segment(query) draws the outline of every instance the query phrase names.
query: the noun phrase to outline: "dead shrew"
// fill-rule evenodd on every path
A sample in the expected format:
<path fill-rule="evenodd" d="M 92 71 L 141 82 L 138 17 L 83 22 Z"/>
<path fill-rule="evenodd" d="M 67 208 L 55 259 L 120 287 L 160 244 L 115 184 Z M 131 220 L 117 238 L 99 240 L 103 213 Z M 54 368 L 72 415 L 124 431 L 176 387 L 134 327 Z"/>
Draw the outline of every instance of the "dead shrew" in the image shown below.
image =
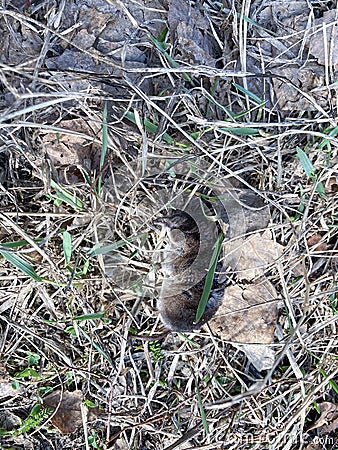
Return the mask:
<path fill-rule="evenodd" d="M 161 319 L 166 328 L 172 331 L 190 331 L 199 328 L 213 316 L 222 301 L 224 287 L 218 285 L 216 279 L 213 285 L 207 305 L 202 319 L 196 324 L 196 313 L 204 287 L 206 275 L 208 267 L 204 267 L 204 271 L 197 274 L 197 282 L 192 285 L 189 275 L 189 270 L 198 256 L 200 247 L 200 234 L 198 226 L 195 220 L 188 213 L 178 210 L 169 216 L 163 217 L 155 220 L 154 224 L 164 227 L 168 236 L 168 243 L 165 248 L 162 265 L 162 269 L 164 276 L 162 287 L 157 304 L 157 306 Z"/>

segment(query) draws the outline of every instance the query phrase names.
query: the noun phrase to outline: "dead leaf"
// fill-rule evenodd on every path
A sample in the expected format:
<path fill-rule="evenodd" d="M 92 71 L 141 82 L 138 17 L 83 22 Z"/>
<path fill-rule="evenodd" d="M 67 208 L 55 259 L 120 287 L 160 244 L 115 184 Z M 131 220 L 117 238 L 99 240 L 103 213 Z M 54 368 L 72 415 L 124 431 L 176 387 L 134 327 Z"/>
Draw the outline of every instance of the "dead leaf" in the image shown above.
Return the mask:
<path fill-rule="evenodd" d="M 325 87 L 324 72 L 322 68 L 318 64 L 308 63 L 303 68 L 293 63 L 286 67 L 282 67 L 277 70 L 280 77 L 273 78 L 273 86 L 275 95 L 280 109 L 287 111 L 296 110 L 305 110 L 309 111 L 317 109 L 316 103 L 323 107 L 327 104 L 327 98 L 328 92 Z"/>
<path fill-rule="evenodd" d="M 237 348 L 245 353 L 246 356 L 250 362 L 259 372 L 270 369 L 273 367 L 275 360 L 275 353 L 271 345 L 265 344 L 232 344 Z"/>
<path fill-rule="evenodd" d="M 325 242 L 319 243 L 321 241 L 322 237 L 320 234 L 314 234 L 307 239 L 307 243 L 310 248 L 315 246 L 314 250 L 319 252 L 322 251 L 326 251 L 328 247 L 326 243 Z"/>
<path fill-rule="evenodd" d="M 80 51 L 76 51 L 73 49 L 65 49 L 61 55 L 53 57 L 46 59 L 46 66 L 51 69 L 57 69 L 61 71 L 73 70 L 84 71 L 107 74 L 109 73 L 109 69 L 108 65 L 101 63 L 97 63 L 94 58 L 97 52 L 92 51 L 93 58 L 87 54 Z M 84 90 L 87 85 L 85 79 L 82 83 L 77 81 L 75 85 L 71 80 L 68 80 L 68 86 L 72 86 L 71 87 L 73 91 L 77 87 L 79 91 Z"/>
<path fill-rule="evenodd" d="M 323 402 L 317 404 L 321 414 L 319 418 L 315 424 L 311 426 L 308 430 L 309 431 L 313 429 L 320 429 L 321 434 L 328 434 L 338 429 L 338 404 L 330 402 Z"/>
<path fill-rule="evenodd" d="M 0 26 L 0 31 L 2 38 L 0 53 L 0 61 L 5 63 L 9 61 L 14 65 L 19 65 L 24 62 L 30 60 L 39 56 L 43 43 L 43 42 L 37 31 L 34 30 L 26 26 L 24 22 L 20 24 L 18 20 L 11 25 L 11 33 L 9 33 L 5 21 Z"/>
<path fill-rule="evenodd" d="M 74 28 L 71 44 L 75 47 L 67 47 L 60 53 L 47 58 L 45 62 L 47 67 L 61 71 L 69 70 L 96 73 L 110 75 L 114 66 L 114 80 L 123 72 L 117 67 L 134 68 L 148 67 L 148 55 L 141 37 L 134 39 L 137 27 L 141 31 L 143 25 L 152 36 L 157 36 L 163 29 L 166 11 L 159 0 L 147 1 L 147 7 L 141 7 L 138 2 L 125 0 L 121 2 L 85 2 L 78 0 L 66 2 L 63 14 L 62 25 L 64 29 Z M 67 77 L 66 85 L 71 86 L 72 91 L 76 91 L 93 88 L 93 83 L 87 83 L 85 77 L 82 82 L 72 80 Z M 97 83 L 95 85 L 114 95 L 124 97 L 121 87 L 117 88 L 113 85 Z M 127 77 L 135 82 L 143 77 L 143 74 L 129 73 Z M 89 53 L 84 53 L 80 49 L 85 49 Z M 106 58 L 107 63 L 102 62 L 102 58 Z M 143 82 L 143 87 L 149 83 Z"/>
<path fill-rule="evenodd" d="M 273 241 L 270 229 L 262 233 L 255 233 L 247 238 L 242 240 L 228 243 L 225 243 L 224 250 L 225 254 L 229 256 L 226 257 L 226 262 L 232 269 L 236 271 L 237 278 L 240 280 L 250 280 L 262 276 L 268 267 L 272 264 L 282 255 L 284 248 L 283 246 Z M 236 242 L 238 242 L 238 246 L 236 250 L 235 246 Z"/>
<path fill-rule="evenodd" d="M 216 59 L 216 54 L 217 44 L 213 36 L 209 34 L 209 23 L 207 19 L 203 14 L 199 8 L 184 0 L 170 0 L 168 3 L 169 8 L 168 13 L 168 20 L 169 26 L 172 36 L 172 40 L 181 54 L 181 59 L 188 63 L 205 65 L 215 67 Z"/>
<path fill-rule="evenodd" d="M 92 47 L 96 40 L 96 38 L 94 34 L 88 33 L 88 29 L 81 29 L 74 37 L 72 43 L 76 46 L 82 49 L 88 50 Z"/>
<path fill-rule="evenodd" d="M 335 66 L 338 64 L 338 13 L 337 8 L 329 11 L 325 11 L 322 18 L 315 19 L 314 24 L 315 32 L 311 36 L 309 43 L 309 51 L 317 59 L 319 64 L 324 65 L 328 64 Z M 326 56 L 327 54 L 328 61 L 325 60 Z M 323 33 L 325 28 L 325 34 Z"/>
<path fill-rule="evenodd" d="M 273 366 L 275 359 L 274 351 L 270 346 L 273 339 L 276 325 L 277 315 L 277 294 L 271 283 L 264 278 L 260 284 L 253 284 L 245 287 L 240 285 L 230 286 L 225 289 L 222 304 L 217 311 L 216 315 L 208 322 L 211 330 L 223 340 L 231 341 L 235 346 L 245 353 L 248 359 L 255 367 L 258 371 L 267 370 Z"/>
<path fill-rule="evenodd" d="M 250 233 L 254 231 L 262 230 L 266 229 L 270 221 L 271 217 L 269 207 L 264 204 L 264 200 L 256 193 L 248 189 L 243 189 L 239 191 L 239 198 L 240 206 L 243 210 L 244 215 L 245 233 Z"/>
<path fill-rule="evenodd" d="M 128 450 L 129 448 L 128 444 L 126 443 L 124 439 L 120 438 L 116 440 L 113 447 L 110 448 L 113 450 Z"/>
<path fill-rule="evenodd" d="M 225 268 L 229 268 L 237 274 L 239 279 L 249 279 L 249 275 L 245 273 L 238 273 L 239 269 L 238 262 L 242 267 L 244 263 L 243 258 L 245 259 L 249 253 L 246 244 L 246 238 L 240 237 L 257 230 L 265 230 L 269 223 L 271 218 L 269 207 L 265 205 L 261 197 L 250 189 L 231 189 L 227 192 L 221 189 L 216 192 L 222 199 L 222 203 L 228 217 L 226 221 L 230 225 L 229 235 L 230 239 L 223 244 L 223 264 Z M 269 237 L 271 241 L 271 235 Z M 228 236 L 227 232 L 225 235 Z"/>
<path fill-rule="evenodd" d="M 311 12 L 308 3 L 303 0 L 295 2 L 271 2 L 258 14 L 257 21 L 261 28 L 257 27 L 253 32 L 260 38 L 260 50 L 255 53 L 263 52 L 265 57 L 271 58 L 269 65 L 271 72 L 275 75 L 271 78 L 274 96 L 270 96 L 269 91 L 258 80 L 252 87 L 257 95 L 262 96 L 263 91 L 270 105 L 276 108 L 276 100 L 279 109 L 285 111 L 305 110 L 311 111 L 329 107 L 328 98 L 335 100 L 337 90 L 333 86 L 328 89 L 325 84 L 324 59 L 324 46 L 328 47 L 328 52 L 332 46 L 332 64 L 335 64 L 338 47 L 336 43 L 338 36 L 336 32 L 334 38 L 332 30 L 337 26 L 330 23 L 335 21 L 335 11 L 325 12 L 323 18 L 315 20 L 314 28 L 309 28 L 309 17 Z M 326 23 L 327 37 L 325 41 L 322 29 Z M 249 70 L 257 61 L 257 55 L 254 60 L 249 62 Z M 309 52 L 318 59 L 308 57 Z M 310 50 L 304 50 L 304 42 Z"/>
<path fill-rule="evenodd" d="M 44 135 L 42 139 L 41 150 L 47 153 L 56 168 L 61 167 L 65 167 L 66 173 L 61 172 L 59 176 L 69 184 L 83 180 L 82 174 L 76 166 L 83 167 L 86 171 L 96 167 L 101 149 L 100 138 L 100 130 L 98 124 L 79 119 L 73 120 L 65 120 L 60 122 L 57 126 L 65 130 L 65 132 L 51 132 Z"/>
<path fill-rule="evenodd" d="M 265 344 L 270 344 L 273 339 L 276 324 L 277 314 L 277 293 L 272 284 L 268 280 L 264 280 L 259 284 L 255 284 L 243 287 L 239 285 L 230 286 L 225 289 L 223 301 L 216 314 L 209 322 L 210 328 L 224 340 L 240 343 Z"/>
<path fill-rule="evenodd" d="M 43 399 L 43 404 L 44 408 L 52 408 L 55 412 L 51 419 L 52 424 L 60 430 L 62 434 L 68 434 L 75 431 L 82 426 L 83 422 L 81 408 L 83 397 L 82 392 L 78 390 L 73 392 L 66 392 L 56 391 L 50 394 Z"/>
<path fill-rule="evenodd" d="M 10 397 L 14 397 L 18 395 L 18 394 L 22 392 L 21 388 L 16 389 L 14 388 L 13 387 L 11 382 L 0 382 L 0 400 L 1 398 Z"/>

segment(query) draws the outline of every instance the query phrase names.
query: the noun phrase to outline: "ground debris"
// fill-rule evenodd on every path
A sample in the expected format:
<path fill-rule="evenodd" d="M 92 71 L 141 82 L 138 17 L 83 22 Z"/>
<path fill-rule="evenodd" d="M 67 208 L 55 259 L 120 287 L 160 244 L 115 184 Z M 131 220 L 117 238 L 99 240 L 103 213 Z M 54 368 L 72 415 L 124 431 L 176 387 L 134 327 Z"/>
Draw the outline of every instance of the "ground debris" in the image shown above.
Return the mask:
<path fill-rule="evenodd" d="M 283 111 L 302 110 L 317 110 L 328 106 L 328 96 L 335 98 L 336 86 L 327 86 L 325 79 L 325 71 L 323 66 L 327 64 L 331 65 L 335 73 L 336 69 L 337 32 L 335 32 L 337 18 L 335 9 L 324 13 L 323 17 L 311 22 L 311 16 L 309 6 L 305 0 L 297 2 L 278 2 L 272 3 L 261 10 L 257 15 L 257 22 L 260 27 L 254 28 L 254 36 L 259 36 L 261 50 L 264 54 L 264 59 L 269 61 L 264 70 L 270 74 L 273 88 L 274 98 L 266 90 L 268 104 L 273 104 Z M 260 58 L 257 50 L 250 52 L 248 67 L 252 68 L 257 63 L 253 59 Z M 256 93 L 257 85 L 262 92 L 262 83 L 253 79 L 250 83 Z M 323 31 L 324 25 L 327 32 L 324 38 Z M 329 55 L 327 61 L 324 60 L 325 55 Z M 309 54 L 317 58 L 309 58 Z"/>
<path fill-rule="evenodd" d="M 328 434 L 338 429 L 338 404 L 330 402 L 322 402 L 317 404 L 321 414 L 318 420 L 307 431 L 314 429 L 319 429 L 322 435 Z"/>
<path fill-rule="evenodd" d="M 63 434 L 68 434 L 77 430 L 83 423 L 83 416 L 81 407 L 83 396 L 81 391 L 66 392 L 56 391 L 44 397 L 43 402 L 44 408 L 51 408 L 54 412 L 51 419 L 52 424 L 58 428 Z"/>
<path fill-rule="evenodd" d="M 223 302 L 213 319 L 209 322 L 212 330 L 214 331 L 225 340 L 233 342 L 255 344 L 270 344 L 273 339 L 277 315 L 277 301 L 278 295 L 272 284 L 265 279 L 261 283 L 257 283 L 247 286 L 230 286 L 225 289 Z"/>
<path fill-rule="evenodd" d="M 42 136 L 40 147 L 42 154 L 46 154 L 59 174 L 60 179 L 66 184 L 73 184 L 83 180 L 83 176 L 76 169 L 76 165 L 89 172 L 98 168 L 99 160 L 101 134 L 99 125 L 94 121 L 89 121 L 82 118 L 60 121 L 57 125 L 57 131 L 52 131 Z"/>
<path fill-rule="evenodd" d="M 217 52 L 217 43 L 214 37 L 210 34 L 209 27 L 209 23 L 207 18 L 200 9 L 198 5 L 193 5 L 183 0 L 170 0 L 168 3 L 169 8 L 168 13 L 168 21 L 171 34 L 171 42 L 175 44 L 176 49 L 179 53 L 178 59 L 190 64 L 197 64 L 215 67 Z"/>
<path fill-rule="evenodd" d="M 338 59 L 338 9 L 326 11 L 321 18 L 315 19 L 313 29 L 314 29 L 313 33 L 309 39 L 309 52 L 317 59 L 318 63 L 324 66 L 328 65 L 333 66 L 337 69 Z"/>

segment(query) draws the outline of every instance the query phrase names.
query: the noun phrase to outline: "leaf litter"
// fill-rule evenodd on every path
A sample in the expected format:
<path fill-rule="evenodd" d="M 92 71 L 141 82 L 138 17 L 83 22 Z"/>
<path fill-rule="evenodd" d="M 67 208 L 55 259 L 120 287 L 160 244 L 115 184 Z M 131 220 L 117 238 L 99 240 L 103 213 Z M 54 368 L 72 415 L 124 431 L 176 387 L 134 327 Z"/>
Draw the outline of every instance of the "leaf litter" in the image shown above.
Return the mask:
<path fill-rule="evenodd" d="M 88 411 L 83 402 L 83 392 L 78 390 L 77 391 L 67 392 L 55 391 L 43 398 L 43 407 L 53 410 L 53 412 L 51 420 L 52 424 L 60 430 L 62 434 L 69 434 L 75 431 L 80 427 L 85 426 L 84 422 L 87 418 Z"/>

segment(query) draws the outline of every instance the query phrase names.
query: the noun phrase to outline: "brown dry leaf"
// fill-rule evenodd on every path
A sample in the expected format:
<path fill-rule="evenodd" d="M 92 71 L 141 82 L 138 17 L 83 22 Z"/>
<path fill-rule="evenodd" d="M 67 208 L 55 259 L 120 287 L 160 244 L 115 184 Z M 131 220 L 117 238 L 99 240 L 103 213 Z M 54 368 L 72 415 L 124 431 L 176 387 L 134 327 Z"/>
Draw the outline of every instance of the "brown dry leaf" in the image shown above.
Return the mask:
<path fill-rule="evenodd" d="M 272 368 L 274 364 L 275 360 L 275 352 L 273 348 L 270 344 L 233 344 L 237 349 L 245 353 L 246 357 L 255 368 L 260 372 L 263 370 L 267 370 Z"/>
<path fill-rule="evenodd" d="M 56 69 L 62 71 L 73 70 L 84 71 L 107 74 L 109 73 L 109 68 L 107 64 L 101 63 L 97 63 L 94 58 L 97 53 L 94 49 L 92 52 L 93 57 L 79 51 L 77 52 L 71 49 L 65 49 L 61 55 L 55 57 L 51 57 L 46 60 L 46 66 L 50 69 Z M 71 80 L 67 82 L 72 91 L 80 91 L 85 89 L 87 84 L 85 81 L 81 82 L 77 81 L 75 82 Z"/>
<path fill-rule="evenodd" d="M 212 331 L 219 335 L 224 340 L 241 343 L 264 344 L 270 344 L 273 339 L 276 324 L 277 314 L 277 293 L 272 284 L 268 280 L 264 280 L 259 284 L 253 284 L 245 287 L 238 285 L 230 286 L 225 289 L 223 301 L 216 314 L 209 322 Z"/>
<path fill-rule="evenodd" d="M 43 42 L 37 31 L 30 28 L 23 23 L 21 23 L 14 21 L 11 27 L 12 33 L 6 32 L 6 24 L 4 23 L 0 25 L 0 31 L 2 38 L 0 53 L 0 61 L 6 63 L 10 61 L 12 65 L 18 65 L 26 61 L 28 61 L 39 56 Z"/>
<path fill-rule="evenodd" d="M 330 402 L 321 402 L 323 403 L 318 403 L 318 405 L 321 415 L 317 422 L 308 429 L 308 431 L 314 429 L 319 428 L 322 434 L 328 434 L 337 429 L 338 429 L 338 404 Z"/>
<path fill-rule="evenodd" d="M 78 47 L 82 49 L 88 50 L 92 47 L 96 40 L 96 38 L 94 34 L 88 33 L 88 29 L 81 29 L 74 37 L 72 43 Z"/>
<path fill-rule="evenodd" d="M 311 37 L 309 45 L 309 51 L 317 59 L 319 64 L 324 65 L 328 64 L 334 66 L 338 64 L 338 10 L 337 9 L 324 12 L 323 17 L 315 20 L 315 29 L 320 31 L 315 32 Z M 326 53 L 328 61 L 324 58 Z M 325 36 L 324 33 L 324 27 L 325 29 Z"/>
<path fill-rule="evenodd" d="M 237 208 L 241 208 L 244 215 L 244 225 L 245 229 L 242 231 L 245 233 L 256 231 L 264 230 L 267 228 L 271 218 L 269 207 L 265 205 L 263 199 L 256 193 L 250 190 L 242 189 L 238 191 L 239 203 Z"/>
<path fill-rule="evenodd" d="M 116 440 L 116 441 L 112 447 L 109 447 L 113 450 L 128 450 L 129 448 L 128 444 L 126 443 L 124 439 L 120 438 Z"/>
<path fill-rule="evenodd" d="M 255 233 L 247 238 L 242 240 L 236 252 L 233 251 L 234 246 L 233 242 L 229 244 L 232 248 L 232 252 L 228 251 L 228 244 L 225 245 L 225 254 L 233 253 L 231 259 L 227 257 L 227 262 L 237 274 L 238 280 L 250 280 L 263 275 L 269 265 L 273 264 L 283 253 L 284 247 L 272 240 L 272 236 L 270 230 L 267 230 L 262 233 Z"/>
<path fill-rule="evenodd" d="M 279 68 L 278 73 L 282 78 L 274 78 L 273 81 L 274 92 L 280 109 L 288 111 L 295 110 L 306 110 L 308 111 L 317 109 L 316 104 L 323 107 L 327 104 L 327 98 L 328 92 L 325 86 L 324 71 L 318 64 L 308 63 L 303 67 L 293 64 L 287 67 L 283 67 Z M 303 93 L 309 96 L 308 99 Z"/>
<path fill-rule="evenodd" d="M 64 129 L 66 133 L 58 132 L 50 132 L 43 136 L 41 147 L 42 151 L 46 152 L 56 167 L 61 166 L 66 166 L 66 167 L 79 165 L 85 169 L 89 170 L 93 167 L 96 167 L 101 149 L 101 144 L 96 140 L 100 140 L 100 130 L 98 124 L 79 119 L 61 121 L 57 126 Z M 74 168 L 74 176 L 77 174 Z"/>
<path fill-rule="evenodd" d="M 224 199 L 222 202 L 226 209 L 230 227 L 230 240 L 224 242 L 223 247 L 224 267 L 229 267 L 233 270 L 238 271 L 238 263 L 248 252 L 246 246 L 246 238 L 236 236 L 242 236 L 255 231 L 265 230 L 267 228 L 271 218 L 269 207 L 265 205 L 262 199 L 253 191 L 245 189 L 233 189 L 230 196 L 225 192 L 219 192 L 219 196 Z M 249 278 L 246 274 L 239 275 L 238 279 Z M 227 195 L 230 198 L 226 199 Z"/>
<path fill-rule="evenodd" d="M 82 392 L 78 390 L 73 392 L 65 392 L 57 391 L 50 394 L 43 399 L 43 404 L 44 408 L 52 408 L 55 412 L 51 419 L 52 424 L 60 430 L 64 434 L 72 433 L 82 426 L 83 421 L 82 418 L 81 406 L 83 398 Z"/>
<path fill-rule="evenodd" d="M 184 0 L 170 0 L 168 3 L 169 8 L 168 13 L 168 21 L 170 30 L 172 35 L 172 39 L 178 47 L 184 61 L 193 64 L 200 64 L 215 67 L 217 44 L 213 36 L 207 33 L 210 27 L 208 21 L 199 8 Z"/>
<path fill-rule="evenodd" d="M 162 31 L 166 12 L 160 0 L 153 0 L 147 1 L 147 7 L 141 7 L 140 3 L 132 0 L 125 0 L 121 2 L 109 2 L 93 0 L 86 0 L 86 4 L 81 0 L 76 0 L 65 3 L 62 25 L 65 29 L 73 27 L 72 42 L 76 48 L 65 48 L 65 44 L 61 41 L 64 51 L 56 56 L 46 58 L 46 67 L 63 71 L 68 69 L 103 74 L 111 74 L 111 66 L 114 66 L 114 79 L 116 80 L 121 71 L 117 66 L 122 66 L 126 68 L 136 68 L 147 67 L 149 63 L 146 47 L 142 41 L 141 34 L 142 24 L 155 37 Z M 112 85 L 98 83 L 105 91 L 121 97 L 121 89 L 117 89 Z M 69 80 L 67 84 L 70 84 L 75 92 L 77 85 L 84 89 L 86 85 L 85 79 L 83 82 Z M 144 74 L 131 73 L 127 74 L 131 80 L 139 82 Z M 98 57 L 110 60 L 111 64 L 98 61 Z M 136 40 L 136 31 L 139 26 L 140 34 Z M 85 49 L 88 53 L 82 52 L 78 49 Z M 143 87 L 147 84 L 148 88 L 150 83 L 144 82 Z"/>
<path fill-rule="evenodd" d="M 307 239 L 307 243 L 310 248 L 315 246 L 314 250 L 319 252 L 320 251 L 326 251 L 328 247 L 326 243 L 325 242 L 319 243 L 321 241 L 322 237 L 320 234 L 314 234 Z"/>
<path fill-rule="evenodd" d="M 323 36 L 322 25 L 334 22 L 335 11 L 325 12 L 323 18 L 315 20 L 315 34 L 309 26 L 309 19 L 310 11 L 308 2 L 302 0 L 295 2 L 271 2 L 258 14 L 258 24 L 263 27 L 254 30 L 262 40 L 262 50 L 265 56 L 271 58 L 269 65 L 272 73 L 277 74 L 272 79 L 273 90 L 275 98 L 270 98 L 267 91 L 266 94 L 271 102 L 275 107 L 277 99 L 278 109 L 286 111 L 305 110 L 309 111 L 328 107 L 328 97 L 335 99 L 336 88 L 332 86 L 330 95 L 325 83 L 324 62 L 324 49 L 325 41 Z M 328 40 L 333 37 L 332 46 L 332 64 L 334 64 L 338 53 L 336 41 L 338 37 L 336 31 L 334 38 L 332 32 L 334 25 L 327 27 L 327 46 L 329 46 Z M 308 53 L 303 47 L 305 42 L 310 47 L 309 52 L 319 60 L 317 61 L 307 57 Z M 257 95 L 261 95 L 264 86 L 260 85 Z M 257 58 L 250 65 L 257 64 Z M 265 29 L 271 30 L 273 34 L 268 33 Z"/>
<path fill-rule="evenodd" d="M 265 45 L 270 42 L 283 55 L 288 49 L 288 55 L 295 58 L 301 46 L 301 41 L 295 31 L 301 32 L 307 26 L 309 13 L 309 6 L 306 0 L 298 0 L 291 2 L 286 1 L 276 2 L 268 2 L 262 6 L 262 9 L 258 16 L 258 23 L 267 29 L 274 29 L 274 33 Z M 274 38 L 274 36 L 285 36 L 286 33 L 288 35 L 288 39 L 283 39 L 280 45 Z M 265 31 L 264 30 L 256 30 L 260 32 Z M 279 47 L 279 45 L 285 46 L 283 48 Z M 290 46 L 289 50 L 286 46 Z"/>

